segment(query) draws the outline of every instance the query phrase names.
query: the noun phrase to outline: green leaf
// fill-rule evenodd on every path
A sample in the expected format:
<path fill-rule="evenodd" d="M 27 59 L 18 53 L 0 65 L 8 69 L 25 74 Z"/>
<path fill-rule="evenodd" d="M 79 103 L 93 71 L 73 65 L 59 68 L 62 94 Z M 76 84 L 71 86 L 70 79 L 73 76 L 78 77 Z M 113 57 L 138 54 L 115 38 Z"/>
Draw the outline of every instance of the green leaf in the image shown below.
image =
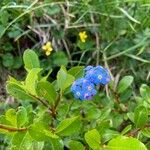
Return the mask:
<path fill-rule="evenodd" d="M 53 138 L 49 139 L 44 142 L 44 146 L 43 150 L 64 150 L 64 145 L 62 139 L 59 138 L 55 139 L 51 139 Z"/>
<path fill-rule="evenodd" d="M 12 43 L 10 43 L 9 41 L 4 43 L 6 44 L 2 46 L 2 49 L 7 52 L 13 51 L 14 47 L 13 47 Z M 20 56 L 19 58 L 21 58 Z"/>
<path fill-rule="evenodd" d="M 83 76 L 84 74 L 84 70 L 83 72 L 84 67 L 82 66 L 74 66 L 76 67 L 72 67 L 72 68 L 68 70 L 68 73 L 74 76 L 76 79 Z"/>
<path fill-rule="evenodd" d="M 5 115 L 1 115 L 0 118 L 0 124 L 9 125 L 10 127 L 11 123 L 11 122 L 7 120 Z"/>
<path fill-rule="evenodd" d="M 131 76 L 124 76 L 126 77 L 122 77 L 124 78 L 120 81 L 117 89 L 118 89 L 118 93 L 122 93 L 123 92 L 130 86 L 133 81 L 133 77 Z"/>
<path fill-rule="evenodd" d="M 124 15 L 132 21 L 138 24 L 140 24 L 140 22 L 131 16 L 127 11 L 122 8 L 118 8 Z"/>
<path fill-rule="evenodd" d="M 121 103 L 125 103 L 130 100 L 130 98 L 133 92 L 132 88 L 129 87 L 126 91 L 120 94 L 120 99 Z"/>
<path fill-rule="evenodd" d="M 93 107 L 89 108 L 91 109 L 87 109 L 86 116 L 87 119 L 89 120 L 96 119 L 100 118 L 101 115 L 101 111 L 95 107 L 91 108 Z"/>
<path fill-rule="evenodd" d="M 64 90 L 72 84 L 75 78 L 71 75 L 69 74 L 67 74 L 67 72 L 64 66 L 62 66 L 57 74 L 57 83 L 59 88 L 63 91 Z"/>
<path fill-rule="evenodd" d="M 27 93 L 23 88 L 15 83 L 11 82 L 7 82 L 6 88 L 8 93 L 18 99 L 25 100 L 33 100 L 34 98 Z"/>
<path fill-rule="evenodd" d="M 49 130 L 47 129 L 50 128 L 46 125 L 44 124 L 46 123 L 39 121 L 41 122 L 37 122 L 32 125 L 31 126 L 29 129 L 29 133 L 32 138 L 37 141 L 43 141 L 48 139 L 49 138 L 58 138 L 58 136 L 54 134 Z"/>
<path fill-rule="evenodd" d="M 12 125 L 16 127 L 17 127 L 17 118 L 15 109 L 11 109 L 13 108 L 9 109 L 6 111 L 5 116 L 6 120 L 8 120 L 11 124 Z"/>
<path fill-rule="evenodd" d="M 5 29 L 5 27 L 4 26 L 0 24 L 0 38 L 4 35 Z"/>
<path fill-rule="evenodd" d="M 142 130 L 142 134 L 148 138 L 150 138 L 150 128 L 145 128 Z"/>
<path fill-rule="evenodd" d="M 32 146 L 33 144 L 33 150 L 43 150 L 44 146 L 44 142 L 40 142 L 34 141 L 33 142 Z"/>
<path fill-rule="evenodd" d="M 17 80 L 13 77 L 9 76 L 9 78 L 7 82 L 8 83 L 13 83 L 18 85 L 23 88 L 24 84 L 23 86 L 22 81 L 19 81 Z"/>
<path fill-rule="evenodd" d="M 47 150 L 64 150 L 64 147 L 63 142 L 60 138 L 56 139 L 52 139 L 51 137 L 50 141 L 51 145 L 48 145 L 48 146 Z M 50 148 L 50 146 L 51 146 L 51 147 Z"/>
<path fill-rule="evenodd" d="M 0 22 L 5 26 L 7 26 L 9 19 L 9 13 L 6 11 L 4 10 L 0 12 Z"/>
<path fill-rule="evenodd" d="M 24 150 L 22 148 L 22 144 L 26 135 L 27 132 L 19 132 L 15 133 L 15 134 L 12 139 L 11 146 L 11 148 L 9 149 L 14 150 Z"/>
<path fill-rule="evenodd" d="M 18 134 L 21 132 L 19 132 L 15 134 L 12 140 L 12 142 L 14 138 L 16 138 L 15 142 L 16 141 L 14 144 L 18 147 L 21 149 L 15 149 L 18 150 L 34 150 L 33 147 L 33 140 L 29 134 L 30 133 L 26 132 L 25 136 L 21 139 L 18 140 Z M 38 150 L 37 148 L 36 150 Z"/>
<path fill-rule="evenodd" d="M 134 113 L 132 112 L 128 112 L 127 115 L 128 119 L 130 119 L 134 124 Z"/>
<path fill-rule="evenodd" d="M 46 10 L 48 11 L 46 11 L 48 15 L 53 16 L 51 15 L 56 15 L 57 14 L 61 11 L 59 6 L 55 5 L 52 6 L 52 8 L 51 6 L 49 10 L 49 6 Z"/>
<path fill-rule="evenodd" d="M 86 141 L 90 147 L 94 150 L 100 150 L 100 145 L 101 141 L 99 140 L 101 140 L 99 132 L 95 129 L 94 129 L 92 130 L 91 130 L 85 133 L 85 137 L 84 135 Z"/>
<path fill-rule="evenodd" d="M 119 113 L 113 113 L 115 114 L 111 114 L 112 120 L 112 124 L 114 128 L 119 128 L 121 123 L 124 121 L 123 118 L 123 116 Z"/>
<path fill-rule="evenodd" d="M 61 120 L 65 119 L 68 114 L 70 109 L 70 105 L 65 103 L 64 104 L 60 103 L 62 104 L 58 105 L 57 109 L 59 110 L 57 115 L 57 119 L 60 120 Z"/>
<path fill-rule="evenodd" d="M 22 57 L 18 56 L 14 58 L 15 60 L 12 67 L 14 69 L 19 69 L 22 65 Z"/>
<path fill-rule="evenodd" d="M 104 143 L 110 140 L 111 139 L 116 137 L 120 135 L 121 134 L 117 131 L 109 129 L 106 129 L 103 135 L 103 141 Z"/>
<path fill-rule="evenodd" d="M 27 75 L 25 82 L 26 90 L 27 88 L 28 92 L 32 94 L 33 95 L 37 95 L 36 92 L 36 84 L 38 81 L 38 73 L 42 70 L 39 68 L 34 68 L 30 70 Z"/>
<path fill-rule="evenodd" d="M 85 149 L 82 143 L 78 141 L 73 141 L 73 140 L 69 142 L 69 146 L 70 150 L 77 150 L 78 147 L 78 150 L 85 150 Z"/>
<path fill-rule="evenodd" d="M 122 135 L 126 134 L 126 133 L 132 129 L 132 125 L 129 125 L 125 127 L 121 132 Z"/>
<path fill-rule="evenodd" d="M 47 76 L 42 77 L 40 81 L 47 81 L 47 80 L 49 76 L 52 72 L 52 69 L 50 69 L 46 75 Z"/>
<path fill-rule="evenodd" d="M 18 37 L 21 33 L 22 32 L 18 29 L 14 27 L 13 27 L 9 29 L 11 30 L 8 32 L 9 39 L 10 38 L 14 38 Z"/>
<path fill-rule="evenodd" d="M 97 128 L 97 129 L 101 136 L 103 135 L 106 130 L 110 127 L 110 121 L 108 120 L 102 120 L 104 121 L 99 121 L 96 128 Z"/>
<path fill-rule="evenodd" d="M 142 84 L 141 88 L 140 86 L 140 93 L 144 100 L 145 100 L 150 103 L 150 87 L 145 84 Z"/>
<path fill-rule="evenodd" d="M 102 121 L 106 119 L 106 117 L 107 119 L 110 114 L 111 110 L 110 106 L 109 108 L 107 107 L 102 110 L 101 111 L 101 115 L 99 120 Z"/>
<path fill-rule="evenodd" d="M 37 55 L 33 50 L 27 49 L 24 53 L 23 58 L 25 66 L 25 69 L 28 71 L 34 68 L 40 68 L 40 65 L 39 60 Z"/>
<path fill-rule="evenodd" d="M 53 64 L 54 64 L 58 66 L 64 65 L 65 67 L 68 63 L 68 59 L 64 52 L 63 51 L 60 51 L 53 53 L 52 58 L 53 62 L 52 60 Z"/>
<path fill-rule="evenodd" d="M 16 113 L 16 110 L 11 108 L 12 109 L 8 109 L 5 114 L 5 119 L 10 122 L 11 125 L 16 127 L 19 128 L 27 122 L 27 113 L 25 108 L 21 106 L 17 108 L 19 109 L 18 110 Z M 7 124 L 7 123 L 8 122 L 4 123 Z"/>
<path fill-rule="evenodd" d="M 82 50 L 86 52 L 94 50 L 94 42 L 93 41 L 88 39 L 88 41 L 84 43 L 84 42 L 79 41 L 77 42 L 77 46 Z M 84 52 L 84 54 L 85 54 L 85 53 Z M 79 63 L 80 63 L 80 62 L 79 61 Z"/>
<path fill-rule="evenodd" d="M 19 128 L 24 125 L 27 121 L 28 120 L 27 113 L 26 109 L 22 106 L 20 106 L 19 108 L 18 106 L 17 117 L 17 127 Z"/>
<path fill-rule="evenodd" d="M 150 63 L 150 61 L 146 59 L 144 59 L 135 55 L 129 54 L 124 54 L 127 56 L 133 59 L 140 61 L 144 63 Z"/>
<path fill-rule="evenodd" d="M 37 83 L 37 88 L 36 88 L 38 96 L 42 97 L 43 98 L 49 102 L 51 104 L 53 104 L 55 102 L 57 95 L 57 94 L 54 87 L 50 82 L 46 81 L 41 81 Z"/>
<path fill-rule="evenodd" d="M 108 143 L 107 150 L 147 150 L 147 149 L 144 144 L 140 142 L 140 141 L 136 139 L 131 137 L 120 136 L 118 137 L 113 139 Z"/>
<path fill-rule="evenodd" d="M 14 58 L 12 54 L 8 53 L 6 54 L 4 54 L 2 58 L 2 62 L 5 67 L 10 67 L 11 68 L 13 66 L 14 62 Z"/>
<path fill-rule="evenodd" d="M 79 117 L 71 117 L 73 118 L 68 118 L 63 120 L 57 127 L 55 133 L 59 135 L 60 136 L 68 136 L 79 131 L 80 127 L 80 121 L 79 119 L 78 121 Z"/>
<path fill-rule="evenodd" d="M 148 121 L 148 112 L 147 108 L 144 107 L 144 106 L 140 106 L 136 108 L 134 112 L 134 122 L 137 128 L 140 128 L 144 126 Z"/>

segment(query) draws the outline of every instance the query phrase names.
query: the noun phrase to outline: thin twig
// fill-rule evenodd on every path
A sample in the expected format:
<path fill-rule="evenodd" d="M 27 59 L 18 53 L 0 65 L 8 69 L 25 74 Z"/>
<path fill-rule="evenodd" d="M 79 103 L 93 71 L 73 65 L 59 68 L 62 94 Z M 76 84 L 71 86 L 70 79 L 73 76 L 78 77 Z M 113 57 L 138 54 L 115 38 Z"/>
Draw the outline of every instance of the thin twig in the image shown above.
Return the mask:
<path fill-rule="evenodd" d="M 43 37 L 44 33 L 38 30 L 37 30 L 29 25 L 27 27 L 32 31 L 38 35 L 38 36 Z"/>
<path fill-rule="evenodd" d="M 17 128 L 11 127 L 6 125 L 0 124 L 0 129 L 2 129 L 6 130 L 10 132 L 15 132 L 18 131 L 16 132 L 22 131 L 26 131 L 28 129 L 26 128 Z"/>
<path fill-rule="evenodd" d="M 96 24 L 92 24 L 88 23 L 90 24 L 86 24 L 72 25 L 68 26 L 67 29 L 77 28 L 90 27 L 97 27 L 101 25 L 97 23 L 98 24 L 94 23 Z"/>
<path fill-rule="evenodd" d="M 66 10 L 63 5 L 64 4 L 60 4 L 60 6 L 62 10 L 65 20 L 64 21 L 64 33 L 65 31 L 68 27 L 70 22 L 70 18 L 68 14 L 69 14 L 69 5 L 67 0 L 66 2 L 66 8 L 67 6 Z M 63 38 L 62 40 L 63 44 L 66 50 L 70 61 L 72 60 L 70 52 L 67 44 L 65 40 Z M 71 67 L 73 65 L 71 61 Z"/>
<path fill-rule="evenodd" d="M 67 7 L 66 11 L 63 5 L 64 4 L 60 4 L 60 6 L 61 8 L 65 19 L 64 24 L 64 31 L 67 27 L 68 28 L 70 20 L 68 13 L 70 12 L 68 12 L 69 10 L 68 5 L 66 5 Z M 66 4 L 67 4 L 67 3 L 66 2 Z"/>
<path fill-rule="evenodd" d="M 105 61 L 104 62 L 106 68 L 107 68 L 112 80 L 114 80 L 114 78 L 111 72 L 110 68 L 106 59 L 107 57 L 105 51 L 103 51 L 103 57 Z M 107 97 L 109 97 L 109 92 L 108 85 L 106 85 L 106 89 L 105 87 L 106 91 Z"/>
<path fill-rule="evenodd" d="M 100 58 L 99 54 L 100 56 L 99 50 L 100 52 L 100 44 L 99 39 L 100 41 L 99 36 L 99 34 L 95 31 L 96 45 L 96 55 L 97 57 L 96 61 L 96 65 L 99 65 L 99 56 Z M 94 25 L 95 23 L 95 22 L 93 14 L 91 12 L 91 21 Z"/>
<path fill-rule="evenodd" d="M 113 89 L 116 90 L 117 89 L 117 85 L 118 85 L 121 74 L 123 71 L 123 69 L 121 69 L 117 74 L 116 76 L 115 76 Z"/>
<path fill-rule="evenodd" d="M 109 66 L 107 60 L 107 56 L 105 52 L 106 51 L 103 51 L 103 55 L 104 61 L 105 66 L 108 70 L 112 80 L 114 80 L 114 78 L 113 74 L 112 74 Z"/>
<path fill-rule="evenodd" d="M 62 41 L 66 50 L 67 53 L 72 67 L 72 65 L 73 65 L 71 61 L 72 60 L 70 52 L 67 44 L 65 40 L 63 38 Z"/>

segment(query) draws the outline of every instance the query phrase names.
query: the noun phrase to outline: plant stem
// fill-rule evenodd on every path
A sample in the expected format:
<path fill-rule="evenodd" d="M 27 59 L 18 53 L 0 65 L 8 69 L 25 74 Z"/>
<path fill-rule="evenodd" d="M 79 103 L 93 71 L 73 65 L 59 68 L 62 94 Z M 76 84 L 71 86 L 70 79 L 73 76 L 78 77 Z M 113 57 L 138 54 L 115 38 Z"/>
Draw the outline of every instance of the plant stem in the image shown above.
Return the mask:
<path fill-rule="evenodd" d="M 62 95 L 63 94 L 59 94 L 58 96 L 55 104 L 54 107 L 56 109 L 61 99 Z"/>
<path fill-rule="evenodd" d="M 56 100 L 55 104 L 51 109 L 51 114 L 54 119 L 56 118 L 56 114 L 57 114 L 56 110 L 59 103 L 61 99 L 61 95 L 63 94 L 59 94 Z"/>
<path fill-rule="evenodd" d="M 99 61 L 100 54 L 100 40 L 99 35 L 97 31 L 95 31 L 96 45 L 96 65 L 100 65 L 99 64 L 100 59 Z M 94 16 L 92 12 L 91 14 L 91 20 L 92 24 L 95 24 Z"/>
<path fill-rule="evenodd" d="M 37 97 L 34 95 L 30 94 L 32 97 L 36 99 L 46 107 L 50 108 L 49 107 L 49 105 L 44 101 L 38 97 Z"/>
<path fill-rule="evenodd" d="M 38 97 L 37 97 L 34 95 L 30 94 L 30 95 L 41 103 L 47 108 L 48 108 L 48 109 L 50 112 L 50 114 L 54 113 L 52 112 L 52 108 L 50 108 L 49 104 L 45 101 L 44 101 Z"/>
<path fill-rule="evenodd" d="M 61 91 L 59 95 L 58 95 L 55 103 L 54 106 L 52 106 L 50 110 L 51 110 L 51 113 L 50 113 L 52 117 L 52 121 L 50 126 L 51 126 L 52 129 L 54 129 L 54 120 L 56 119 L 57 111 L 56 110 L 59 103 L 61 99 L 62 93 L 61 95 Z"/>
<path fill-rule="evenodd" d="M 2 129 L 6 130 L 10 132 L 14 132 L 19 131 L 17 132 L 22 131 L 26 131 L 28 129 L 26 128 L 17 128 L 11 127 L 6 125 L 0 124 L 0 129 Z"/>
<path fill-rule="evenodd" d="M 119 95 L 115 90 L 110 87 L 109 88 L 112 92 L 115 98 L 115 102 L 118 104 L 120 104 L 120 99 Z"/>
<path fill-rule="evenodd" d="M 126 135 L 130 136 L 134 136 L 137 135 L 138 132 L 145 128 L 150 128 L 150 124 L 146 124 L 143 128 L 138 128 L 133 130 Z"/>

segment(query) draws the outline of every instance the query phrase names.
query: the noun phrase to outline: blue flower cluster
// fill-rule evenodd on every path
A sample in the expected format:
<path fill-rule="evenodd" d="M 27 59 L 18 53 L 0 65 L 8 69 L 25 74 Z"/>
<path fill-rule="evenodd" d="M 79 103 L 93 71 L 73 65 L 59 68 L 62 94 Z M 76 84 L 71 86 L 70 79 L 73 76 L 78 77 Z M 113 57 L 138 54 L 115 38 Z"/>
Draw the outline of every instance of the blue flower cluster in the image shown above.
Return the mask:
<path fill-rule="evenodd" d="M 74 93 L 74 97 L 77 99 L 83 100 L 86 99 L 88 100 L 93 98 L 92 97 L 98 92 L 95 90 L 95 88 L 94 84 L 89 81 L 85 78 L 79 78 L 81 79 L 77 79 L 73 84 L 71 87 L 71 91 Z"/>
<path fill-rule="evenodd" d="M 89 66 L 85 68 L 85 78 L 88 79 L 88 80 L 96 85 L 103 84 L 101 85 L 105 85 L 110 82 L 110 77 L 109 73 L 107 69 L 102 67 L 103 66 L 99 66 L 93 67 L 94 66 Z"/>
<path fill-rule="evenodd" d="M 93 98 L 93 97 L 97 92 L 96 88 L 95 90 L 95 85 L 99 85 L 100 84 L 105 85 L 110 82 L 111 79 L 107 69 L 102 67 L 103 66 L 98 66 L 94 67 L 92 66 L 88 66 L 84 69 L 85 73 L 85 77 L 84 78 L 80 78 L 75 81 L 71 87 L 71 91 L 73 92 L 74 96 L 76 99 L 85 100 L 89 100 Z"/>

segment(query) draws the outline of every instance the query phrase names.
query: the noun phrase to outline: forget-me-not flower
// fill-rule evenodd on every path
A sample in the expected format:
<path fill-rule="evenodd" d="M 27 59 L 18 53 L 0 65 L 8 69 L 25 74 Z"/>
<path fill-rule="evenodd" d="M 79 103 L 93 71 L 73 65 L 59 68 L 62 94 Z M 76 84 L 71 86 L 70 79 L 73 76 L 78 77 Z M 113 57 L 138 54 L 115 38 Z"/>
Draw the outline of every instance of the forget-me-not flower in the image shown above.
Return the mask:
<path fill-rule="evenodd" d="M 85 100 L 89 100 L 93 98 L 93 97 L 97 92 L 95 89 L 95 88 L 94 84 L 89 81 L 88 80 L 84 78 L 79 78 L 81 79 L 77 79 L 73 84 L 71 87 L 71 91 L 73 92 L 74 96 L 76 99 Z"/>
<path fill-rule="evenodd" d="M 98 66 L 94 67 L 92 66 L 88 66 L 83 70 L 85 71 L 85 75 L 84 78 L 77 79 L 73 84 L 71 87 L 71 91 L 73 92 L 74 96 L 76 99 L 85 100 L 89 100 L 93 98 L 93 97 L 97 92 L 97 90 L 95 88 L 96 85 L 101 85 L 99 84 L 105 85 L 109 83 L 111 79 L 111 78 L 107 69 L 102 67 L 103 66 Z"/>
<path fill-rule="evenodd" d="M 98 66 L 94 67 L 90 66 L 87 66 L 85 69 L 85 78 L 89 81 L 95 84 L 95 85 L 99 85 L 100 84 L 105 85 L 110 82 L 111 79 L 109 73 L 107 69 L 102 67 L 103 66 Z"/>

